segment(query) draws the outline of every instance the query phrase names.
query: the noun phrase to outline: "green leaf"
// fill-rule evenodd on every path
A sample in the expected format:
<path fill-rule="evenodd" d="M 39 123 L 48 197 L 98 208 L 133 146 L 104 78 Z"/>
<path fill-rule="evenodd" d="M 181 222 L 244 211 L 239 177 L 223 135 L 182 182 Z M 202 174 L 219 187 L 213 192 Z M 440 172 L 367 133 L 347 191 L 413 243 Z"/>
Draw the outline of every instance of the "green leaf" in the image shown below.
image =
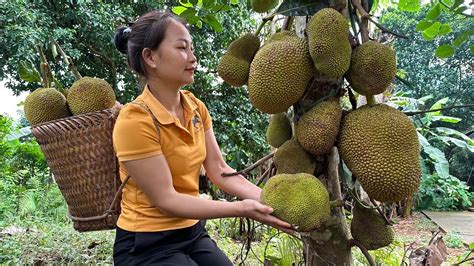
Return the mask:
<path fill-rule="evenodd" d="M 441 27 L 442 23 L 441 23 L 437 21 L 434 23 L 429 27 L 425 30 L 423 32 L 423 37 L 428 36 L 430 38 L 434 38 L 438 35 L 440 27 Z M 425 39 L 429 40 L 426 38 L 425 38 Z"/>
<path fill-rule="evenodd" d="M 474 35 L 474 29 L 469 30 L 462 32 L 459 36 L 454 39 L 453 44 L 454 45 L 457 47 L 458 47 L 464 42 L 469 39 L 470 34 L 471 35 Z"/>
<path fill-rule="evenodd" d="M 431 20 L 435 20 L 440 16 L 441 12 L 441 5 L 438 3 L 436 3 L 429 11 L 426 16 L 426 18 Z"/>
<path fill-rule="evenodd" d="M 285 0 L 279 7 L 276 12 L 282 15 L 289 16 L 311 16 L 321 9 L 329 6 L 328 1 L 320 0 Z"/>
<path fill-rule="evenodd" d="M 207 9 L 211 9 L 215 4 L 215 0 L 203 0 L 203 8 Z"/>
<path fill-rule="evenodd" d="M 441 109 L 443 105 L 447 103 L 449 99 L 449 97 L 446 97 L 439 100 L 434 104 L 431 106 L 429 110 Z M 434 116 L 435 115 L 440 115 L 441 113 L 441 111 L 437 111 L 430 113 Z"/>
<path fill-rule="evenodd" d="M 417 133 L 420 145 L 424 148 L 429 146 L 431 145 L 428 141 L 423 135 L 418 132 Z"/>
<path fill-rule="evenodd" d="M 450 7 L 450 11 L 452 11 L 461 5 L 464 1 L 462 0 L 455 0 L 454 4 Z"/>
<path fill-rule="evenodd" d="M 432 117 L 432 121 L 440 121 L 450 123 L 457 123 L 461 121 L 462 119 L 454 117 L 438 115 Z"/>
<path fill-rule="evenodd" d="M 469 243 L 469 249 L 472 251 L 474 251 L 474 242 L 470 242 L 472 243 Z"/>
<path fill-rule="evenodd" d="M 231 4 L 233 5 L 237 5 L 239 1 L 240 0 L 231 0 Z"/>
<path fill-rule="evenodd" d="M 474 45 L 471 45 L 470 48 L 470 53 L 473 54 L 474 54 Z"/>
<path fill-rule="evenodd" d="M 42 82 L 41 77 L 39 72 L 35 69 L 34 65 L 30 62 L 26 62 L 22 61 L 19 66 L 18 72 L 21 79 L 27 82 Z"/>
<path fill-rule="evenodd" d="M 181 6 L 177 6 L 172 8 L 172 12 L 178 15 L 179 15 L 188 9 L 187 7 Z"/>
<path fill-rule="evenodd" d="M 420 7 L 420 1 L 418 0 L 400 0 L 398 5 L 398 9 L 403 11 L 407 11 L 411 12 L 418 11 Z"/>
<path fill-rule="evenodd" d="M 201 19 L 197 16 L 196 15 L 197 11 L 193 8 L 188 8 L 188 9 L 181 13 L 179 16 L 184 19 L 189 23 L 193 25 L 194 25 Z"/>
<path fill-rule="evenodd" d="M 449 177 L 449 164 L 446 158 L 444 153 L 440 150 L 439 149 L 432 146 L 428 146 L 423 148 L 423 150 L 434 162 L 435 169 L 439 176 L 443 178 L 445 178 Z"/>
<path fill-rule="evenodd" d="M 465 10 L 469 9 L 465 6 L 460 6 L 462 7 L 458 7 L 454 12 L 456 14 L 462 14 Z"/>
<path fill-rule="evenodd" d="M 179 2 L 182 6 L 187 7 L 193 7 L 193 4 L 191 3 L 187 0 L 179 0 Z"/>
<path fill-rule="evenodd" d="M 200 30 L 202 28 L 202 24 L 203 25 L 201 20 L 200 20 L 198 21 L 197 21 L 196 25 Z"/>
<path fill-rule="evenodd" d="M 208 24 L 217 32 L 222 32 L 222 26 L 220 22 L 216 19 L 214 15 L 210 14 L 209 13 L 206 17 Z"/>
<path fill-rule="evenodd" d="M 436 48 L 435 55 L 440 58 L 447 58 L 453 55 L 455 51 L 453 47 L 449 44 L 445 44 Z"/>
<path fill-rule="evenodd" d="M 416 31 L 423 31 L 429 27 L 435 22 L 432 21 L 422 20 L 417 24 L 416 29 Z"/>
<path fill-rule="evenodd" d="M 444 142 L 446 143 L 450 142 L 454 144 L 459 147 L 467 149 L 471 152 L 474 153 L 474 146 L 472 145 L 470 145 L 465 141 L 458 139 L 450 137 L 442 136 L 438 137 L 440 139 Z"/>
<path fill-rule="evenodd" d="M 471 139 L 467 136 L 461 132 L 450 128 L 442 127 L 437 127 L 433 129 L 440 133 L 450 136 L 455 136 L 465 141 L 470 145 L 474 146 L 474 140 Z"/>
<path fill-rule="evenodd" d="M 445 35 L 451 32 L 452 30 L 452 28 L 447 24 L 442 24 L 440 28 L 439 29 L 439 35 Z"/>

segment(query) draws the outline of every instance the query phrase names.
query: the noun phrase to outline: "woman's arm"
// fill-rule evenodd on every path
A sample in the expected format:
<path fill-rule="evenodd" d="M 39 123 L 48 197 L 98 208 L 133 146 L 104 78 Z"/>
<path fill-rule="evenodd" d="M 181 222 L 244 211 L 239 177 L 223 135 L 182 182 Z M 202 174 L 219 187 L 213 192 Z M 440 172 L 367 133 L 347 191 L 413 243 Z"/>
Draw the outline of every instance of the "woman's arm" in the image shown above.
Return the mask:
<path fill-rule="evenodd" d="M 254 200 L 248 200 L 233 202 L 226 202 L 210 200 L 179 193 L 174 188 L 172 182 L 172 176 L 165 158 L 163 154 L 143 159 L 129 161 L 125 161 L 124 165 L 131 177 L 150 200 L 152 204 L 158 208 L 164 213 L 171 216 L 192 219 L 206 219 L 228 217 L 247 217 L 275 227 L 292 234 L 291 225 L 278 219 L 270 214 L 274 211 L 269 207 L 264 205 Z M 160 171 L 155 170 L 160 168 Z"/>
<path fill-rule="evenodd" d="M 241 175 L 226 177 L 222 177 L 221 174 L 235 172 L 235 170 L 228 166 L 223 158 L 212 128 L 211 128 L 205 132 L 206 144 L 206 158 L 204 162 L 204 166 L 207 175 L 213 183 L 217 185 L 221 189 L 230 194 L 238 197 L 242 199 L 252 199 L 260 201 L 261 189 L 247 180 Z"/>

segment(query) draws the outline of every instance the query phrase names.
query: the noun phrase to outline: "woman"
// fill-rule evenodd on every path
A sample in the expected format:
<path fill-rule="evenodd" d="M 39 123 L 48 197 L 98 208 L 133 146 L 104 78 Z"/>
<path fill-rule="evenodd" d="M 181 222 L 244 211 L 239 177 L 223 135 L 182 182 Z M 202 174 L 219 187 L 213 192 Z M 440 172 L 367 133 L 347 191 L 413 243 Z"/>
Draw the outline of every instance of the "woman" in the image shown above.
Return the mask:
<path fill-rule="evenodd" d="M 129 27 L 120 27 L 116 32 L 115 43 L 118 50 L 127 55 L 129 66 L 139 74 L 147 82 L 143 92 L 135 101 L 122 109 L 116 122 L 113 135 L 114 144 L 120 164 L 122 182 L 127 175 L 131 176 L 123 191 L 122 211 L 117 223 L 117 229 L 114 247 L 114 263 L 119 264 L 200 265 L 232 265 L 230 261 L 210 238 L 199 220 L 226 217 L 247 217 L 292 233 L 291 225 L 272 216 L 272 208 L 259 203 L 261 189 L 249 182 L 243 176 L 221 177 L 221 173 L 235 171 L 224 162 L 213 132 L 211 118 L 205 105 L 191 93 L 179 88 L 193 82 L 193 75 L 196 68 L 196 58 L 193 53 L 192 39 L 183 21 L 171 14 L 157 11 L 153 11 L 142 16 Z M 226 202 L 202 199 L 198 197 L 198 177 L 202 164 L 211 181 L 227 193 L 237 196 L 244 200 L 233 202 Z"/>

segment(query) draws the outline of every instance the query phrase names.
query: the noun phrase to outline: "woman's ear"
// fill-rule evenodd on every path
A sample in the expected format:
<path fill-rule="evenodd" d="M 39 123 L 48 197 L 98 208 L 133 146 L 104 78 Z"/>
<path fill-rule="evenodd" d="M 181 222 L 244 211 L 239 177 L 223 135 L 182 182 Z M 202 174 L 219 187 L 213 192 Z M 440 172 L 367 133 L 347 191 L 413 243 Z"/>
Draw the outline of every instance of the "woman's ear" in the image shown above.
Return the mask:
<path fill-rule="evenodd" d="M 142 56 L 146 65 L 147 65 L 151 68 L 156 68 L 158 64 L 156 55 L 155 57 L 154 55 L 155 53 L 149 48 L 144 48 L 142 51 Z"/>

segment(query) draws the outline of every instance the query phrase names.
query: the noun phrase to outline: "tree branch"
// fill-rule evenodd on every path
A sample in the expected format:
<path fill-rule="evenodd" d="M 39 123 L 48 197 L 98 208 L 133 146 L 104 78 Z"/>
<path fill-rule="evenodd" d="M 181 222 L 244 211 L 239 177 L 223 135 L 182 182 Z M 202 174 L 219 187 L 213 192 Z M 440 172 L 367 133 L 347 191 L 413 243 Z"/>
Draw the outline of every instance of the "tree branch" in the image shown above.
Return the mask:
<path fill-rule="evenodd" d="M 258 160 L 257 162 L 250 166 L 240 171 L 232 173 L 222 173 L 221 176 L 226 177 L 238 175 L 241 174 L 239 175 L 247 176 L 252 170 L 261 165 L 268 160 L 273 157 L 276 151 L 273 152 Z"/>
<path fill-rule="evenodd" d="M 353 246 L 357 246 L 361 251 L 366 258 L 370 266 L 376 266 L 374 259 L 372 257 L 369 253 L 366 247 L 364 246 L 358 241 L 354 239 L 350 239 L 349 242 L 351 247 Z"/>
<path fill-rule="evenodd" d="M 466 105 L 452 106 L 444 108 L 430 110 L 416 111 L 404 112 L 405 115 L 410 116 L 432 112 L 434 112 L 448 110 L 456 108 L 467 108 L 474 107 L 474 104 L 468 104 Z"/>
<path fill-rule="evenodd" d="M 82 77 L 77 68 L 70 57 L 66 55 L 66 54 L 59 44 L 53 39 L 51 39 L 51 40 L 57 48 L 59 52 L 63 58 L 65 62 L 68 66 L 68 68 L 73 74 L 76 80 L 78 80 Z"/>

